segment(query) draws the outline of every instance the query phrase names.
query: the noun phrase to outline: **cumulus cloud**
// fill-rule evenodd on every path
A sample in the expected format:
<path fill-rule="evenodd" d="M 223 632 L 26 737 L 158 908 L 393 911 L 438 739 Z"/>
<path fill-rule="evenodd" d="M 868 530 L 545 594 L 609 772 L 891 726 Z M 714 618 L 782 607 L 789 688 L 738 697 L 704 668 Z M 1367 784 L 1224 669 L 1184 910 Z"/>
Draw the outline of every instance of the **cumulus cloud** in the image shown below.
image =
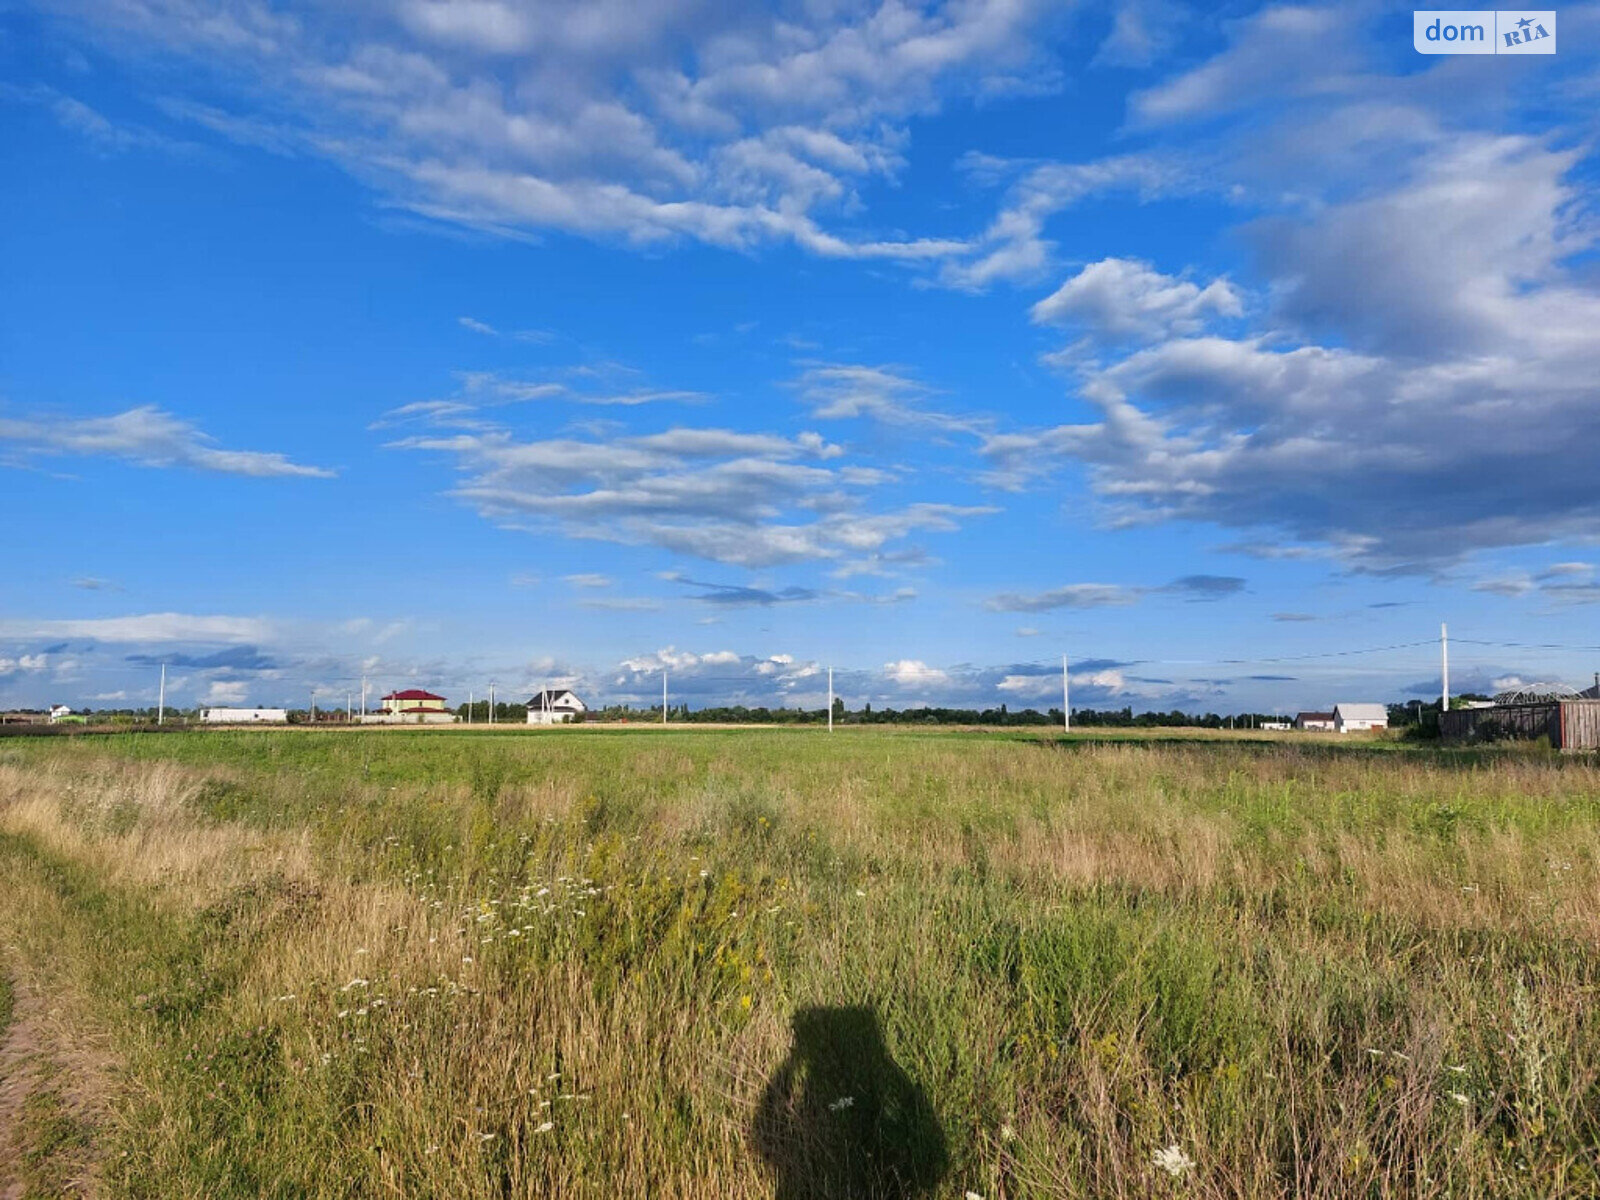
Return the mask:
<path fill-rule="evenodd" d="M 906 659 L 884 664 L 884 676 L 901 687 L 913 690 L 922 690 L 941 687 L 949 683 L 950 678 L 947 672 L 930 666 L 923 661 Z"/>
<path fill-rule="evenodd" d="M 153 406 L 141 406 L 110 417 L 84 418 L 49 417 L 19 418 L 0 416 L 0 444 L 11 444 L 23 455 L 111 457 L 146 467 L 186 467 L 191 469 L 258 478 L 332 478 L 333 470 L 295 463 L 282 454 L 273 452 L 227 450 L 216 446 L 213 439 L 192 424 Z"/>
<path fill-rule="evenodd" d="M 1213 280 L 1203 288 L 1191 281 L 1162 274 L 1145 261 L 1109 258 L 1089 265 L 1032 308 L 1031 315 L 1035 323 L 1081 327 L 1100 339 L 1153 341 L 1176 334 L 1195 334 L 1214 318 L 1242 316 L 1241 295 L 1226 279 Z"/>
<path fill-rule="evenodd" d="M 249 695 L 250 685 L 248 681 L 228 680 L 215 680 L 210 682 L 202 698 L 203 703 L 219 705 L 240 705 L 246 702 Z"/>
<path fill-rule="evenodd" d="M 1069 352 L 1054 359 L 1097 419 L 1040 430 L 995 432 L 984 440 L 985 480 L 1002 487 L 1029 488 L 1069 460 L 1085 465 L 1105 523 L 1115 527 L 1170 520 L 1204 521 L 1239 530 L 1273 530 L 1264 554 L 1325 558 L 1363 572 L 1432 572 L 1482 550 L 1588 537 L 1600 519 L 1600 497 L 1586 449 L 1600 433 L 1600 409 L 1592 403 L 1592 330 L 1600 320 L 1600 289 L 1571 263 L 1595 245 L 1596 227 L 1575 219 L 1577 153 L 1522 136 L 1440 134 L 1367 193 L 1259 222 L 1250 230 L 1279 277 L 1248 306 L 1233 287 L 1202 304 L 1207 289 L 1158 273 L 1120 290 L 1082 289 L 1083 274 L 1041 304 L 1103 336 L 1121 332 L 1126 342 L 1104 359 Z M 1246 309 L 1258 314 L 1247 331 L 1218 329 Z"/>

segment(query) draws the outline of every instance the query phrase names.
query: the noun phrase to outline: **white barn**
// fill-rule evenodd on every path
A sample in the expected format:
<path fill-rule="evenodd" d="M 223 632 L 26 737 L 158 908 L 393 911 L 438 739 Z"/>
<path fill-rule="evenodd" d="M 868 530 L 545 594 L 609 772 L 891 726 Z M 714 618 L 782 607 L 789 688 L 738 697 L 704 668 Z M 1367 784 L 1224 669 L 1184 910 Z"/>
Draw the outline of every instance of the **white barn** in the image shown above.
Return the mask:
<path fill-rule="evenodd" d="M 545 725 L 581 722 L 588 706 L 569 689 L 544 689 L 531 698 L 527 706 L 527 724 L 532 725 Z"/>
<path fill-rule="evenodd" d="M 201 719 L 202 723 L 231 724 L 286 724 L 288 719 L 287 710 L 279 708 L 212 707 L 201 710 Z"/>
<path fill-rule="evenodd" d="M 1389 725 L 1387 707 L 1379 703 L 1342 703 L 1335 705 L 1333 714 L 1335 730 L 1340 733 L 1361 732 L 1387 729 Z"/>

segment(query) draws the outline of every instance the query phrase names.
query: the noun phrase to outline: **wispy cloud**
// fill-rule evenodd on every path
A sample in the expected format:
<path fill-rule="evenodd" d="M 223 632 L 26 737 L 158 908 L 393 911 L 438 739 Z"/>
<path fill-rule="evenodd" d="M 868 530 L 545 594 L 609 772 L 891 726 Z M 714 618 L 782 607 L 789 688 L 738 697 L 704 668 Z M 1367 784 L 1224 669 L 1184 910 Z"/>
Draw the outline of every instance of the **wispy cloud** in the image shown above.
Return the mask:
<path fill-rule="evenodd" d="M 447 436 L 418 436 L 391 443 L 395 448 L 453 458 L 462 478 L 452 493 L 491 519 L 509 524 L 536 521 L 576 537 L 661 547 L 687 555 L 751 568 L 820 559 L 853 559 L 879 552 L 887 545 L 920 531 L 955 531 L 964 519 L 994 511 L 986 506 L 916 503 L 876 512 L 866 506 L 872 492 L 888 478 L 882 472 L 842 462 L 844 449 L 811 431 L 792 436 L 680 425 L 655 434 L 521 441 L 505 430 L 462 432 Z"/>
<path fill-rule="evenodd" d="M 259 643 L 269 641 L 275 632 L 273 623 L 262 617 L 203 615 L 164 612 L 117 617 L 74 619 L 44 619 L 0 618 L 0 637 L 15 639 L 79 638 L 112 643 L 137 643 L 183 641 L 237 643 Z"/>
<path fill-rule="evenodd" d="M 23 455 L 64 455 L 113 458 L 148 467 L 184 467 L 197 470 L 258 478 L 333 478 L 334 470 L 295 463 L 281 453 L 222 449 L 214 444 L 215 440 L 190 423 L 152 406 L 141 406 L 110 417 L 74 418 L 55 416 L 26 418 L 0 417 L 0 443 L 9 444 Z"/>
<path fill-rule="evenodd" d="M 1137 603 L 1141 597 L 1154 594 L 1172 594 L 1199 601 L 1220 600 L 1243 591 L 1247 582 L 1238 576 L 1187 575 L 1160 586 L 1138 586 L 1097 583 L 1076 583 L 1036 593 L 1003 593 L 986 600 L 986 607 L 994 611 L 1017 612 L 1039 612 L 1057 609 L 1084 609 L 1125 606 Z"/>
<path fill-rule="evenodd" d="M 329 158 L 400 206 L 425 218 L 511 234 L 550 229 L 643 245 L 690 238 L 734 249 L 784 240 L 825 257 L 919 263 L 965 251 L 963 239 L 859 232 L 859 216 L 841 233 L 829 225 L 857 208 L 865 185 L 897 178 L 910 122 L 954 99 L 1058 86 L 1058 68 L 1035 34 L 1052 16 L 1050 5 L 1008 0 L 937 4 L 915 9 L 823 5 L 766 15 L 745 7 L 707 9 L 657 2 L 592 7 L 581 21 L 552 0 L 510 5 L 484 0 L 418 0 L 362 22 L 358 38 L 313 4 L 271 8 L 243 0 L 195 16 L 180 6 L 135 6 L 92 15 L 79 32 L 122 58 L 154 53 L 218 68 L 212 80 L 250 82 L 179 99 L 208 129 L 256 143 L 266 138 L 297 153 Z M 243 111 L 264 97 L 275 115 L 269 123 Z M 522 83 L 505 87 L 508 70 Z"/>

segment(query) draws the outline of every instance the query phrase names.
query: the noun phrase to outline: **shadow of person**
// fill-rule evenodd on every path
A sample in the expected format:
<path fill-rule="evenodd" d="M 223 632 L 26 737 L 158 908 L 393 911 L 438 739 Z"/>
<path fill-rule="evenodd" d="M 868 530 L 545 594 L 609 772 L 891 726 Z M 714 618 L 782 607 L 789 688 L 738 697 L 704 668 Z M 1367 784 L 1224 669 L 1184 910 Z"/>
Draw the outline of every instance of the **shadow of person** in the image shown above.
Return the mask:
<path fill-rule="evenodd" d="M 775 1200 L 906 1200 L 932 1191 L 946 1171 L 948 1160 L 944 1136 L 925 1094 L 892 1059 L 884 1043 L 876 1014 L 866 1007 L 812 1007 L 793 1016 L 793 1046 L 769 1081 L 752 1123 L 751 1142 L 776 1176 Z"/>

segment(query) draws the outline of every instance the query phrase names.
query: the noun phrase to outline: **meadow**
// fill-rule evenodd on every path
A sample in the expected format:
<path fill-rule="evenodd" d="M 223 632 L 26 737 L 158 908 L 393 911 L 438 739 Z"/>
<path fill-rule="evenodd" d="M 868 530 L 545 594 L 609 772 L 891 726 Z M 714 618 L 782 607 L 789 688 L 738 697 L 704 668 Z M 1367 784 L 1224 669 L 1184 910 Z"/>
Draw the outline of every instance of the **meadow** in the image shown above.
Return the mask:
<path fill-rule="evenodd" d="M 1600 1194 L 1600 765 L 1591 757 L 1297 737 L 1067 736 L 1040 731 L 587 728 L 544 731 L 244 731 L 0 741 L 0 1194 L 162 1197 L 1110 1197 L 1579 1196 Z"/>

